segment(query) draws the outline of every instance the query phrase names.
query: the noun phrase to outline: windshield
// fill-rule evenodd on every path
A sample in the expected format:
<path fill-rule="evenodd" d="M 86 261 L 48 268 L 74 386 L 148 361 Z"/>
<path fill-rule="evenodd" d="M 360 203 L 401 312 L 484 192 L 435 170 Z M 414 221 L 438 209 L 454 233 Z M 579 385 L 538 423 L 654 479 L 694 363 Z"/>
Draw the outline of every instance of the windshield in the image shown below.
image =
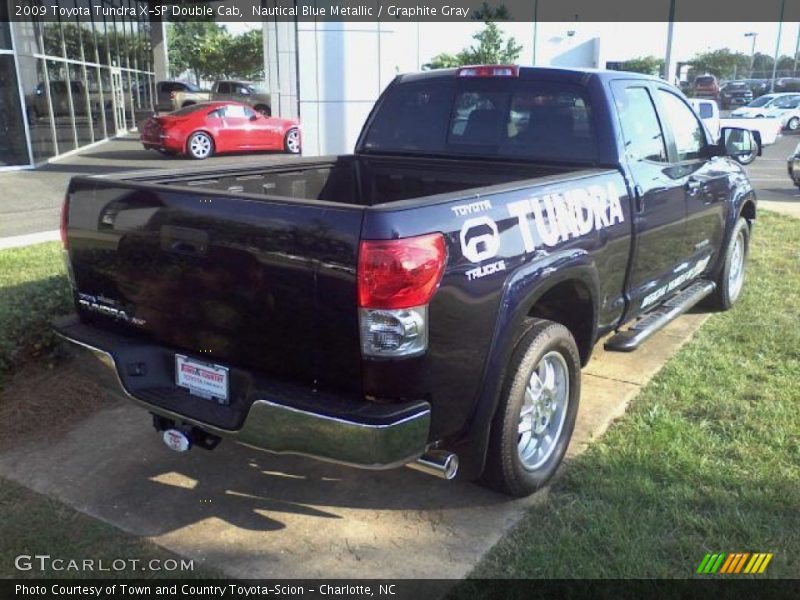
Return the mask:
<path fill-rule="evenodd" d="M 724 91 L 743 90 L 749 90 L 749 86 L 745 83 L 729 83 L 724 86 Z"/>
<path fill-rule="evenodd" d="M 700 76 L 695 79 L 695 85 L 710 85 L 714 83 L 714 78 L 710 76 Z"/>
<path fill-rule="evenodd" d="M 556 160 L 576 162 L 592 162 L 597 160 L 597 145 L 590 106 L 581 87 L 547 82 L 502 78 L 459 79 L 454 77 L 400 84 L 392 87 L 382 102 L 364 138 L 364 150 L 369 151 L 461 155 L 502 156 L 521 159 Z"/>
<path fill-rule="evenodd" d="M 774 96 L 761 96 L 747 105 L 749 107 L 764 107 L 771 103 L 775 98 Z"/>

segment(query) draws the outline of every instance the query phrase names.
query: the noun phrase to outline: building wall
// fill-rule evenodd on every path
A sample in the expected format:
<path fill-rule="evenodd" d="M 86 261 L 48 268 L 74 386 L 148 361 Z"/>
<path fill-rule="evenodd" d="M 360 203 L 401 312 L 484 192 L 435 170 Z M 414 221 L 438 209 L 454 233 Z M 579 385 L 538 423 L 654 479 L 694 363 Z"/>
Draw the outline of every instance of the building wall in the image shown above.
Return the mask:
<path fill-rule="evenodd" d="M 414 24 L 301 22 L 297 24 L 298 96 L 299 112 L 303 128 L 303 151 L 306 156 L 351 153 L 364 122 L 380 93 L 398 73 L 417 70 L 418 25 Z"/>
<path fill-rule="evenodd" d="M 7 23 L 8 29 L 0 27 L 0 72 L 4 83 L 0 99 L 0 130 L 13 132 L 18 143 L 24 138 L 25 150 L 0 144 L 0 168 L 41 163 L 53 157 L 108 138 L 136 127 L 136 123 L 152 109 L 153 71 L 149 21 L 144 17 L 109 17 L 56 22 L 27 21 Z M 88 0 L 53 0 L 66 7 L 89 6 Z M 108 6 L 136 7 L 138 0 L 108 0 Z M 12 86 L 5 86 L 5 77 L 15 76 Z M 7 11 L 6 0 L 0 0 Z"/>

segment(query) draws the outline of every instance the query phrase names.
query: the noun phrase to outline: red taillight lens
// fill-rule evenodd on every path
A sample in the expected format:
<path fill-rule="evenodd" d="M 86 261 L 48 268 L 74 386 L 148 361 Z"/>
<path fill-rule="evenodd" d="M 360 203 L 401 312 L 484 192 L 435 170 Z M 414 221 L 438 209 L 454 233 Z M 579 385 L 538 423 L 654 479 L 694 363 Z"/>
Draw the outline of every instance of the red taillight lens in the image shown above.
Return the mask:
<path fill-rule="evenodd" d="M 357 276 L 358 280 L 358 299 L 360 308 L 400 309 L 424 305 L 429 302 L 438 285 L 444 270 L 446 255 L 444 239 L 440 233 L 394 240 L 372 241 L 362 241 L 360 247 Z"/>
<path fill-rule="evenodd" d="M 67 195 L 62 203 L 60 221 L 60 235 L 63 246 L 64 249 L 68 249 L 68 235 L 69 215 L 68 217 L 69 209 L 69 198 Z"/>

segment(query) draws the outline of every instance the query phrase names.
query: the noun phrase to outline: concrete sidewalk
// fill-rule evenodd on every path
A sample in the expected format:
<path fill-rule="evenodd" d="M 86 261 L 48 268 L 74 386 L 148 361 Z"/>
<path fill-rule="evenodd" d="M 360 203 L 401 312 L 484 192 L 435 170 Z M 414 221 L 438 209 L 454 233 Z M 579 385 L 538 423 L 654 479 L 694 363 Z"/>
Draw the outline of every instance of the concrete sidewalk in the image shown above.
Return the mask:
<path fill-rule="evenodd" d="M 151 428 L 148 413 L 128 403 L 115 402 L 79 424 L 65 436 L 22 446 L 0 455 L 0 474 L 131 533 L 152 539 L 155 543 L 234 577 L 339 578 L 373 577 L 394 578 L 461 578 L 531 508 L 546 497 L 547 489 L 525 500 L 512 500 L 472 484 L 447 482 L 407 469 L 371 473 L 295 457 L 279 457 L 224 442 L 212 453 L 197 449 L 183 456 L 167 450 Z M 692 314 L 679 318 L 632 355 L 598 352 L 584 371 L 582 402 L 569 456 L 574 457 L 605 430 L 674 352 L 691 337 L 708 315 Z M 60 394 L 65 391 L 42 387 L 41 394 Z"/>

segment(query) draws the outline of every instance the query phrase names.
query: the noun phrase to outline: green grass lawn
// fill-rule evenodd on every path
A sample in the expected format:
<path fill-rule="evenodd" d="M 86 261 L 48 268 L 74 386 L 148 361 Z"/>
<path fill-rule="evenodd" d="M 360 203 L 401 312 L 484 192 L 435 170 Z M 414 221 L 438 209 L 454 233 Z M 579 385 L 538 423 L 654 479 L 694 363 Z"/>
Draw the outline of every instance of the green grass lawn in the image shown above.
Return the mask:
<path fill-rule="evenodd" d="M 15 249 L 0 250 L 0 391 L 14 369 L 27 360 L 46 356 L 57 341 L 48 324 L 53 317 L 71 311 L 72 302 L 59 243 L 54 242 Z"/>
<path fill-rule="evenodd" d="M 744 294 L 733 310 L 714 316 L 642 392 L 624 417 L 582 455 L 571 462 L 543 505 L 538 506 L 482 560 L 470 576 L 474 578 L 678 578 L 692 577 L 706 552 L 771 552 L 776 554 L 762 577 L 800 578 L 800 221 L 763 212 L 755 227 Z M 468 585 L 457 595 L 470 596 Z"/>

